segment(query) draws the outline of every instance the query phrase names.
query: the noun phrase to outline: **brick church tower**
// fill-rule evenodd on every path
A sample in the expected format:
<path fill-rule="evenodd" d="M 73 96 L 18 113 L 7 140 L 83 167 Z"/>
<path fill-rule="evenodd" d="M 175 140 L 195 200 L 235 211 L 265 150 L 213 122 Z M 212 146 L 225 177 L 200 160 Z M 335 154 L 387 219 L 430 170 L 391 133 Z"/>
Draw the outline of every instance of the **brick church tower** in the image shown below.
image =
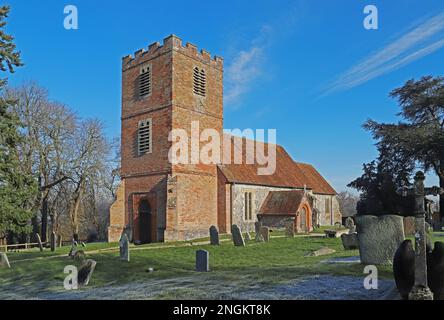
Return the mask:
<path fill-rule="evenodd" d="M 118 192 L 119 196 L 111 209 L 108 235 L 109 241 L 118 241 L 124 228 L 133 241 L 143 243 L 189 239 L 208 235 L 208 228 L 212 225 L 217 225 L 217 165 L 191 164 L 170 164 L 169 153 L 172 144 L 169 140 L 169 135 L 172 129 L 185 129 L 190 139 L 192 123 L 198 121 L 200 132 L 207 128 L 216 129 L 222 136 L 223 126 L 223 60 L 218 57 L 212 58 L 206 50 L 197 51 L 197 47 L 189 43 L 182 45 L 182 40 L 173 35 L 164 39 L 163 46 L 157 42 L 150 45 L 147 50 L 139 50 L 132 56 L 125 56 L 122 61 L 121 170 L 122 183 Z"/>

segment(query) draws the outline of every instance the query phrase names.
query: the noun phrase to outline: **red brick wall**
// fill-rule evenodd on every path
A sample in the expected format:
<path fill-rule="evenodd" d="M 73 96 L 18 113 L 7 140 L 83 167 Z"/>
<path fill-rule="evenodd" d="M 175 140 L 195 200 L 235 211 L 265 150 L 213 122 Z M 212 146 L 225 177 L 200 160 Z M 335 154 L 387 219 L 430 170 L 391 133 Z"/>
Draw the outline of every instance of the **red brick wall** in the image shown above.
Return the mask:
<path fill-rule="evenodd" d="M 180 165 L 172 167 L 168 159 L 168 153 L 172 144 L 168 140 L 168 135 L 172 129 L 185 129 L 190 135 L 191 121 L 200 121 L 200 132 L 206 128 L 213 128 L 222 133 L 223 123 L 223 61 L 219 58 L 212 58 L 206 51 L 198 52 L 194 46 L 189 44 L 183 46 L 179 38 L 172 36 L 165 39 L 163 45 L 156 43 L 150 46 L 146 52 L 138 51 L 134 57 L 124 57 L 123 62 L 122 91 L 122 177 L 125 181 L 126 215 L 126 222 L 133 225 L 133 234 L 136 241 L 139 236 L 137 230 L 138 205 L 133 203 L 140 193 L 145 194 L 156 204 L 157 240 L 162 241 L 177 240 L 208 235 L 208 228 L 212 225 L 217 225 L 217 177 L 215 165 Z M 152 117 L 152 153 L 140 157 L 137 153 L 137 140 L 138 122 Z M 137 97 L 137 82 L 140 66 L 147 63 L 151 65 L 152 92 L 148 97 L 141 99 Z M 196 96 L 193 91 L 193 70 L 196 65 L 206 71 L 206 97 Z M 170 185 L 166 180 L 178 176 L 173 188 L 174 192 L 169 193 Z"/>

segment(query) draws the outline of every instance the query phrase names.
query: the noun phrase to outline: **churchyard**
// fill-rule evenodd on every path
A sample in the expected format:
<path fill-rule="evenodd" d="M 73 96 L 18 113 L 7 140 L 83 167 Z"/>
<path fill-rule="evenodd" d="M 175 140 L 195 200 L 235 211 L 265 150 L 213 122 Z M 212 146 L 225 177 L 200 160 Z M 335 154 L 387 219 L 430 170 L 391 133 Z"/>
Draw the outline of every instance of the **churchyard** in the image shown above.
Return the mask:
<path fill-rule="evenodd" d="M 285 236 L 285 232 L 273 232 L 268 242 L 256 241 L 252 235 L 250 240 L 245 240 L 245 246 L 235 246 L 229 235 L 220 235 L 220 245 L 210 245 L 208 238 L 193 241 L 143 245 L 137 246 L 129 244 L 130 262 L 119 258 L 119 243 L 92 243 L 80 248 L 85 254 L 85 258 L 96 261 L 97 265 L 88 285 L 76 290 L 66 290 L 63 285 L 65 277 L 64 269 L 68 264 L 80 267 L 82 261 L 68 257 L 71 246 L 59 247 L 53 253 L 48 247 L 41 253 L 39 248 L 7 253 L 12 268 L 0 268 L 0 299 L 262 299 L 382 299 L 394 288 L 392 265 L 378 266 L 379 290 L 366 290 L 363 285 L 365 274 L 363 265 L 355 261 L 359 254 L 359 250 L 344 250 L 340 238 L 329 238 L 323 235 L 324 228 L 310 235 Z M 197 250 L 206 250 L 209 254 L 209 272 L 196 272 L 196 254 Z M 323 248 L 332 249 L 330 254 L 315 256 L 314 252 Z M 433 240 L 439 240 L 443 233 L 432 233 Z"/>

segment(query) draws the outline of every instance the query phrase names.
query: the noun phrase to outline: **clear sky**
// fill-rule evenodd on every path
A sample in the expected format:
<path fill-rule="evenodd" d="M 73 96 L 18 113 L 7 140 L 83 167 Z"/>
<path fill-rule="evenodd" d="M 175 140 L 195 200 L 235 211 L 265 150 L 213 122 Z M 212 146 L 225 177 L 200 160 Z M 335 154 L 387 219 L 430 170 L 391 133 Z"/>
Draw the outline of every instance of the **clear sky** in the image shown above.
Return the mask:
<path fill-rule="evenodd" d="M 277 129 L 277 142 L 285 147 L 295 160 L 312 163 L 332 184 L 338 191 L 344 190 L 347 183 L 360 175 L 362 163 L 375 159 L 376 153 L 371 136 L 360 127 L 368 117 L 380 121 L 396 121 L 397 103 L 388 97 L 389 91 L 402 85 L 406 80 L 429 74 L 444 76 L 444 0 L 378 0 L 222 1 L 170 1 L 28 0 L 10 0 L 11 10 L 8 32 L 14 35 L 25 65 L 10 78 L 10 83 L 15 86 L 27 80 L 34 80 L 49 90 L 51 98 L 69 105 L 83 117 L 95 117 L 104 120 L 109 137 L 120 136 L 121 57 L 174 34 L 225 59 L 225 128 Z M 64 7 L 72 4 L 78 7 L 79 30 L 67 30 L 63 27 Z M 366 30 L 363 26 L 365 5 L 377 5 L 379 18 L 377 30 Z M 437 182 L 432 178 L 427 183 Z"/>

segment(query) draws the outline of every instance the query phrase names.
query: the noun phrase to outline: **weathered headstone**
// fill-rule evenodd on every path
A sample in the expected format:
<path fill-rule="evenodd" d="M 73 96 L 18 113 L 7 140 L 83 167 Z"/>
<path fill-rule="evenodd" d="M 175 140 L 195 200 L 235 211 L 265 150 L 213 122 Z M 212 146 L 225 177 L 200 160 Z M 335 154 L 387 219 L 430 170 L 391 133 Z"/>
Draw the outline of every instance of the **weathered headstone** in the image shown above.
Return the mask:
<path fill-rule="evenodd" d="M 40 251 L 43 252 L 43 246 L 40 235 L 37 233 L 36 232 L 36 237 Z"/>
<path fill-rule="evenodd" d="M 355 233 L 356 231 L 356 227 L 354 221 L 352 217 L 347 217 L 345 223 L 345 227 L 349 230 L 348 233 L 351 234 Z"/>
<path fill-rule="evenodd" d="M 78 272 L 78 284 L 82 286 L 87 286 L 95 269 L 97 262 L 91 259 L 87 259 L 79 269 Z"/>
<path fill-rule="evenodd" d="M 345 227 L 349 230 L 347 234 L 341 234 L 341 239 L 343 246 L 345 250 L 354 250 L 359 248 L 359 245 L 358 236 L 356 232 L 356 227 L 354 221 L 352 217 L 347 217 L 345 221 Z"/>
<path fill-rule="evenodd" d="M 341 237 L 342 243 L 345 250 L 354 250 L 359 248 L 358 234 L 355 232 L 356 233 L 348 234 L 342 234 Z"/>
<path fill-rule="evenodd" d="M 404 232 L 405 236 L 413 236 L 415 233 L 415 217 L 411 216 L 409 216 L 403 218 Z"/>
<path fill-rule="evenodd" d="M 295 236 L 294 223 L 292 220 L 291 222 L 290 222 L 286 224 L 285 233 L 286 237 L 293 238 Z"/>
<path fill-rule="evenodd" d="M 256 221 L 254 225 L 255 225 L 255 233 L 256 235 L 260 233 L 260 228 L 262 225 L 262 223 L 258 221 Z"/>
<path fill-rule="evenodd" d="M 54 252 L 56 249 L 56 236 L 55 232 L 52 232 L 51 234 L 50 243 L 50 247 L 52 252 Z"/>
<path fill-rule="evenodd" d="M 257 235 L 256 233 L 255 241 L 259 243 L 260 243 L 264 242 L 264 238 L 263 237 L 259 232 Z"/>
<path fill-rule="evenodd" d="M 332 254 L 336 252 L 336 250 L 327 247 L 323 247 L 319 249 L 314 251 L 310 252 L 304 256 L 310 257 L 314 257 L 326 255 Z"/>
<path fill-rule="evenodd" d="M 394 255 L 399 246 L 404 240 L 403 217 L 394 215 L 376 216 L 365 215 L 356 217 L 361 263 L 369 265 L 379 265 L 392 264 Z"/>
<path fill-rule="evenodd" d="M 218 230 L 215 226 L 211 226 L 209 231 L 210 233 L 210 244 L 213 245 L 219 245 L 220 243 L 219 238 L 219 234 Z"/>
<path fill-rule="evenodd" d="M 233 242 L 235 246 L 245 246 L 245 242 L 242 234 L 238 226 L 236 225 L 232 225 L 231 230 Z"/>
<path fill-rule="evenodd" d="M 4 267 L 9 268 L 11 267 L 6 253 L 0 252 L 0 267 Z"/>
<path fill-rule="evenodd" d="M 77 243 L 76 241 L 72 241 L 71 249 L 70 250 L 68 255 L 71 257 L 74 256 L 75 252 L 76 254 L 77 248 Z"/>
<path fill-rule="evenodd" d="M 196 253 L 196 271 L 201 272 L 207 272 L 210 270 L 209 267 L 209 252 L 205 250 L 197 250 Z"/>
<path fill-rule="evenodd" d="M 126 235 L 127 234 L 123 234 L 119 242 L 120 250 L 120 259 L 129 262 L 130 260 L 129 241 Z"/>
<path fill-rule="evenodd" d="M 86 259 L 86 255 L 84 251 L 82 250 L 78 250 L 73 253 L 72 258 L 77 261 L 84 261 Z"/>
<path fill-rule="evenodd" d="M 262 236 L 265 242 L 269 242 L 270 240 L 270 231 L 268 227 L 264 226 L 260 227 L 260 233 Z"/>

